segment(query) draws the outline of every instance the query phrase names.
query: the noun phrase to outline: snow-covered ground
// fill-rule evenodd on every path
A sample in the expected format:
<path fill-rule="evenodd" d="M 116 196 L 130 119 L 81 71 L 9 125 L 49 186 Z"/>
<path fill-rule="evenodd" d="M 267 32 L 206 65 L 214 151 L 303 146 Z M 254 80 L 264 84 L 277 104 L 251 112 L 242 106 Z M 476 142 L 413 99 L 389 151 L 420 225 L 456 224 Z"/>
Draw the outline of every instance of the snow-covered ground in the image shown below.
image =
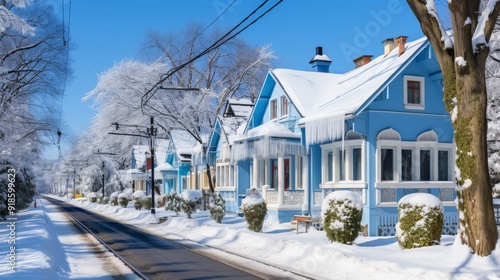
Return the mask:
<path fill-rule="evenodd" d="M 394 237 L 359 237 L 352 246 L 333 243 L 328 241 L 324 232 L 312 229 L 306 234 L 303 227 L 298 235 L 289 223 L 280 224 L 266 223 L 261 233 L 255 233 L 246 229 L 246 225 L 242 218 L 235 216 L 226 216 L 221 224 L 215 223 L 206 212 L 199 212 L 193 215 L 193 219 L 187 219 L 185 215 L 158 209 L 156 218 L 146 210 L 136 211 L 130 204 L 128 208 L 118 206 L 102 205 L 86 202 L 80 203 L 73 200 L 74 204 L 129 224 L 134 225 L 156 234 L 188 244 L 193 242 L 204 245 L 202 250 L 221 257 L 230 257 L 233 262 L 246 262 L 243 257 L 250 258 L 318 279 L 474 279 L 500 279 L 500 253 L 499 246 L 489 257 L 480 257 L 470 254 L 468 248 L 457 243 L 454 236 L 443 236 L 439 246 L 407 250 L 400 250 Z M 3 268 L 0 272 L 0 278 L 12 276 L 18 279 L 62 279 L 66 278 L 77 279 L 96 278 L 105 279 L 118 276 L 133 277 L 126 267 L 109 257 L 109 253 L 102 255 L 104 259 L 95 258 L 94 250 L 105 251 L 90 238 L 86 239 L 92 241 L 92 245 L 87 245 L 84 240 L 76 236 L 76 230 L 70 228 L 68 220 L 45 202 L 43 207 L 31 208 L 18 214 L 16 233 L 17 272 L 8 272 L 8 256 L 4 253 Z M 9 229 L 2 225 L 0 233 L 4 240 L 1 248 L 8 248 L 6 237 L 9 233 Z M 158 223 L 159 216 L 168 216 L 164 223 Z"/>

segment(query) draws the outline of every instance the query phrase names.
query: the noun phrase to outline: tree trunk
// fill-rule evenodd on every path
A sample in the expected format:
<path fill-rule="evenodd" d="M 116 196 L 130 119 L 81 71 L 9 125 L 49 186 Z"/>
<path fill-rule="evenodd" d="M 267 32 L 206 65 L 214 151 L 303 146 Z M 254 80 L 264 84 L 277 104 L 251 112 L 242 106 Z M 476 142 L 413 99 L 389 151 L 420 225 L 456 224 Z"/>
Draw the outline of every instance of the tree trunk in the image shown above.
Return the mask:
<path fill-rule="evenodd" d="M 416 0 L 406 0 L 421 24 L 422 29 L 432 45 L 441 68 L 444 85 L 444 103 L 452 118 L 455 131 L 454 137 L 456 144 L 456 163 L 457 171 L 455 175 L 457 184 L 458 207 L 460 224 L 459 233 L 462 243 L 470 247 L 473 252 L 481 256 L 489 256 L 496 246 L 498 235 L 493 211 L 492 192 L 488 168 L 486 138 L 487 128 L 486 111 L 487 99 L 485 73 L 486 67 L 486 59 L 489 53 L 488 46 L 472 46 L 472 35 L 478 23 L 480 0 L 452 1 L 449 7 L 451 12 L 454 42 L 453 46 L 443 44 L 443 35 L 439 20 L 430 15 L 426 1 Z M 484 29 L 485 36 L 488 41 L 495 22 L 489 22 Z M 500 8 L 498 2 L 490 18 L 497 19 Z M 460 65 L 454 60 L 460 56 L 467 63 Z M 465 21 L 471 22 L 466 26 Z"/>
<path fill-rule="evenodd" d="M 210 166 L 207 162 L 206 164 L 206 170 L 207 170 L 206 174 L 208 178 L 209 186 L 211 193 L 214 193 L 215 191 L 214 185 L 212 179 L 211 171 Z"/>

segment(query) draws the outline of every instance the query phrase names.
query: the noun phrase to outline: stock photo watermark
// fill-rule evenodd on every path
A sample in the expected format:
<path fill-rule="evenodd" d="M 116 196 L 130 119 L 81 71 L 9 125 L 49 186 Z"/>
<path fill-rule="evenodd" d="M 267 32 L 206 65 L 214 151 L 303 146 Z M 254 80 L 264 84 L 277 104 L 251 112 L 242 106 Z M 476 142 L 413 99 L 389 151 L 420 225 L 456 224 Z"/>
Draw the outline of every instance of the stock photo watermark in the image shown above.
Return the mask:
<path fill-rule="evenodd" d="M 6 225 L 8 229 L 8 236 L 7 240 L 9 251 L 8 249 L 7 257 L 8 271 L 16 271 L 16 246 L 15 248 L 16 241 L 16 223 L 17 219 L 16 214 L 16 184 L 16 170 L 13 168 L 9 168 L 7 171 L 8 188 L 7 189 L 7 208 L 8 212 L 7 221 Z"/>
<path fill-rule="evenodd" d="M 389 0 L 387 3 L 385 8 L 378 11 L 370 11 L 370 16 L 369 21 L 364 24 L 364 26 L 358 26 L 354 27 L 353 32 L 354 36 L 351 42 L 342 42 L 339 46 L 345 58 L 349 61 L 358 56 L 363 54 L 362 49 L 370 45 L 373 39 L 377 37 L 391 22 L 394 15 L 400 14 L 403 10 L 403 5 L 401 0 Z"/>

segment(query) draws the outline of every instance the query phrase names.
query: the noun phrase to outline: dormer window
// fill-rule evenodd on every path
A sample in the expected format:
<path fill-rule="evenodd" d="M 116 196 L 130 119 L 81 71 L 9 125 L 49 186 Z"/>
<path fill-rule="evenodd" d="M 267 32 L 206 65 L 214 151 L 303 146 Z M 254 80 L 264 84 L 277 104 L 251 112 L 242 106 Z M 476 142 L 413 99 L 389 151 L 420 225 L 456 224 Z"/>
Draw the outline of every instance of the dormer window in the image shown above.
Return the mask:
<path fill-rule="evenodd" d="M 277 101 L 278 100 L 274 99 L 270 101 L 270 119 L 276 119 L 277 117 Z"/>
<path fill-rule="evenodd" d="M 282 96 L 281 99 L 281 117 L 287 116 L 288 114 L 288 100 L 286 96 Z"/>
<path fill-rule="evenodd" d="M 423 110 L 425 105 L 425 81 L 424 77 L 416 76 L 404 76 L 404 104 L 406 109 Z"/>

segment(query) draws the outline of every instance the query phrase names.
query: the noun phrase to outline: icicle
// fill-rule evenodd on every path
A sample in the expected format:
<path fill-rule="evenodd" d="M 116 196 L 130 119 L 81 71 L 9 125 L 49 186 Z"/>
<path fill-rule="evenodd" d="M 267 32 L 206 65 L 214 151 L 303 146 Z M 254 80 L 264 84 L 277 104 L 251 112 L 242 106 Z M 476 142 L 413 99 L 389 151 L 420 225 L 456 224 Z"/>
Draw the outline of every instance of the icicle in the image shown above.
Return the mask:
<path fill-rule="evenodd" d="M 314 120 L 305 120 L 306 140 L 307 145 L 331 141 L 341 138 L 344 130 L 345 114 L 343 113 L 338 115 Z"/>

